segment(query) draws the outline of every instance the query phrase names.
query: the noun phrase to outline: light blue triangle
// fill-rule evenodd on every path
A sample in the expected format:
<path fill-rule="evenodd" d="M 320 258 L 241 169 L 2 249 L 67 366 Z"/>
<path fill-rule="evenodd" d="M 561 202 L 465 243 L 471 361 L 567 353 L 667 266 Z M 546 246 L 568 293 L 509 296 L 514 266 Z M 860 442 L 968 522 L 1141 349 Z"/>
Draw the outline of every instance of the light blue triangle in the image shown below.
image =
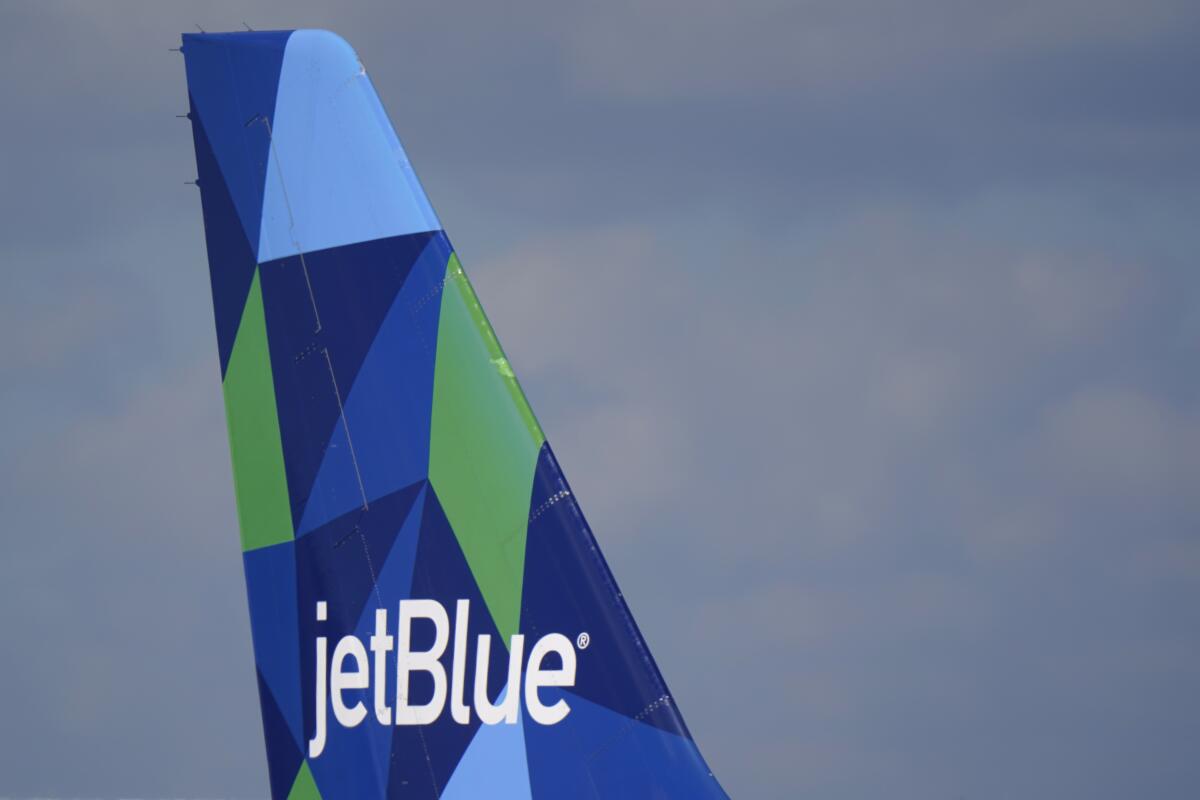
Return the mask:
<path fill-rule="evenodd" d="M 329 31 L 297 30 L 288 39 L 280 71 L 264 192 L 257 250 L 260 263 L 298 253 L 441 228 L 374 89 L 353 49 L 342 39 Z"/>
<path fill-rule="evenodd" d="M 486 797 L 501 797 L 507 800 L 523 800 L 531 798 L 523 725 L 520 719 L 516 724 L 481 725 L 461 759 L 441 796 L 441 800 L 475 800 Z M 507 688 L 497 702 L 503 702 Z"/>

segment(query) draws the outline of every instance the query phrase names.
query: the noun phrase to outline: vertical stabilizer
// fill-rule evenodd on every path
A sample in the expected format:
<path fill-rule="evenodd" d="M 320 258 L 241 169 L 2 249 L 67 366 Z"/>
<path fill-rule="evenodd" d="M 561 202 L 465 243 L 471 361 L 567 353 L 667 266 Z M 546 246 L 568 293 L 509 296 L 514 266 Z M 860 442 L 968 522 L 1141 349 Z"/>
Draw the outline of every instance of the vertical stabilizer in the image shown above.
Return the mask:
<path fill-rule="evenodd" d="M 183 35 L 223 385 L 271 784 L 274 798 L 724 798 L 696 748 L 469 282 L 353 49 L 332 32 L 304 31 Z"/>

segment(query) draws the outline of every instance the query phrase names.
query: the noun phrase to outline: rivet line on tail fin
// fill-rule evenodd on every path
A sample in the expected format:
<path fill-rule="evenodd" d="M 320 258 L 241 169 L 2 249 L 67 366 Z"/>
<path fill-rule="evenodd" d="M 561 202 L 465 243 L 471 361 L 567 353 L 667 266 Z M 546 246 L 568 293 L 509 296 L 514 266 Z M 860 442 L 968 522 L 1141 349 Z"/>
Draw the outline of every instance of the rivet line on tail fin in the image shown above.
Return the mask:
<path fill-rule="evenodd" d="M 329 353 L 328 348 L 322 348 L 321 352 L 325 357 L 338 407 L 339 417 L 345 433 L 351 458 L 362 499 L 362 513 L 369 511 L 369 505 L 359 465 L 345 413 L 341 396 Z M 368 568 L 377 601 L 377 607 L 383 607 L 383 603 L 378 586 L 378 576 L 373 564 L 365 536 L 360 526 L 356 523 Z"/>
<path fill-rule="evenodd" d="M 421 309 L 436 298 L 440 300 L 440 296 L 445 288 L 447 280 L 446 274 L 443 272 L 443 277 L 425 294 L 409 305 L 409 317 L 415 321 Z M 424 333 L 420 325 L 415 326 L 423 349 L 436 355 L 437 347 L 436 335 L 434 341 L 430 342 Z"/>
<path fill-rule="evenodd" d="M 440 295 L 449 279 L 448 275 L 444 275 L 434 286 L 413 304 L 413 313 L 417 312 L 432 300 Z"/>
<path fill-rule="evenodd" d="M 368 509 L 364 503 L 364 507 L 359 513 L 352 530 L 334 546 L 337 547 L 357 533 L 363 548 L 365 558 L 371 578 L 372 588 L 376 598 L 376 608 L 383 608 L 384 604 L 380 590 L 378 576 L 373 563 L 362 525 L 363 518 Z"/>
<path fill-rule="evenodd" d="M 315 322 L 314 335 L 322 332 L 322 325 L 314 292 L 303 249 L 295 234 L 295 220 L 287 190 L 282 167 L 274 141 L 270 120 L 264 115 L 260 115 L 260 119 L 266 128 L 272 156 L 275 161 L 282 195 L 289 219 L 289 234 L 298 254 Z M 363 503 L 362 507 L 363 511 L 369 511 L 369 504 L 357 457 L 346 417 L 342 398 L 328 349 L 323 347 L 321 350 L 325 358 L 338 407 L 339 417 L 345 433 L 356 477 Z M 374 583 L 376 576 L 364 536 L 363 547 Z"/>
<path fill-rule="evenodd" d="M 641 721 L 652 712 L 661 707 L 672 705 L 672 700 L 670 695 L 664 694 L 649 704 L 633 717 L 634 720 Z"/>
<path fill-rule="evenodd" d="M 314 334 L 321 332 L 322 326 L 309 274 L 303 252 L 299 252 L 299 258 L 307 287 L 314 316 L 315 322 Z"/>
<path fill-rule="evenodd" d="M 280 187 L 284 202 L 289 218 L 289 231 L 291 240 L 298 253 L 308 292 L 315 322 L 314 333 L 321 333 L 322 326 L 316 301 L 304 255 L 304 251 L 295 235 L 295 221 L 287 191 L 282 168 L 274 141 L 270 121 L 267 117 L 260 115 L 260 119 L 266 127 L 272 156 L 275 161 L 280 183 Z"/>
<path fill-rule="evenodd" d="M 321 352 L 325 357 L 337 403 L 341 423 L 346 436 L 348 447 L 362 499 L 362 507 L 359 517 L 360 521 L 362 513 L 369 511 L 369 505 L 349 427 L 346 418 L 340 391 L 338 387 L 329 352 L 327 348 L 322 348 Z M 357 531 L 362 545 L 377 603 L 377 607 L 383 608 L 383 603 L 378 584 L 378 576 L 373 563 L 364 533 L 357 522 L 351 533 Z"/>
<path fill-rule="evenodd" d="M 347 440 L 349 450 L 363 502 L 363 511 L 369 510 L 369 505 L 357 458 L 345 414 L 341 395 L 333 368 L 328 349 L 323 347 L 321 351 L 325 358 L 338 407 L 339 415 Z"/>
<path fill-rule="evenodd" d="M 529 520 L 530 524 L 535 521 L 546 511 L 558 502 L 568 497 L 571 493 L 567 490 L 560 490 L 545 501 L 530 515 Z"/>

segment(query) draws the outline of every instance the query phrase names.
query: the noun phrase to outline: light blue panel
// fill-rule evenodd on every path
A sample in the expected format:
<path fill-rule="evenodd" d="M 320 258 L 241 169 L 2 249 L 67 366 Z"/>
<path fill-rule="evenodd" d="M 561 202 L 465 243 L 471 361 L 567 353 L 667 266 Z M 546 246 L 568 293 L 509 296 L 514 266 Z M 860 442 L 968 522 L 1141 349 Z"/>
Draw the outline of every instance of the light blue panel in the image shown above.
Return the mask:
<path fill-rule="evenodd" d="M 473 800 L 486 797 L 496 797 L 508 800 L 524 800 L 531 797 L 523 726 L 519 719 L 516 724 L 481 725 L 454 771 L 441 796 L 441 800 Z M 506 690 L 496 702 L 503 702 Z"/>
<path fill-rule="evenodd" d="M 258 262 L 353 243 L 441 228 L 374 89 L 354 50 L 342 38 L 328 31 L 299 30 L 288 39 L 279 80 L 272 130 L 272 151 L 268 165 L 258 246 Z"/>

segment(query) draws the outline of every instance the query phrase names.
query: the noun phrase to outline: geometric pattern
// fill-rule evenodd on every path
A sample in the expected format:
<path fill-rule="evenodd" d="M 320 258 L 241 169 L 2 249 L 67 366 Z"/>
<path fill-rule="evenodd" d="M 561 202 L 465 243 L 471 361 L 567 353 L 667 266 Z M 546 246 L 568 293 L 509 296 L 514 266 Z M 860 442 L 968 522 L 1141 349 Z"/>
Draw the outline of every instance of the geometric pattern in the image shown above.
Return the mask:
<path fill-rule="evenodd" d="M 241 541 L 272 797 L 276 798 L 723 797 L 680 715 L 440 222 L 434 214 L 358 57 L 345 41 L 326 31 L 184 34 L 183 43 Z M 321 754 L 310 758 L 309 742 L 329 710 L 313 690 L 330 668 L 323 644 L 370 639 L 381 619 L 407 599 L 435 600 L 471 633 L 470 657 L 459 663 L 446 646 L 439 663 L 454 680 L 483 694 L 462 718 L 449 709 L 426 724 L 387 724 L 327 725 Z M 524 664 L 533 642 L 556 633 L 576 643 L 575 683 L 536 690 L 540 707 L 564 703 L 570 710 L 556 725 L 535 721 L 526 694 L 508 687 L 509 663 Z M 376 660 L 374 688 L 342 688 L 336 702 L 373 709 L 383 687 L 401 686 L 393 660 Z M 432 673 L 413 672 L 406 685 L 415 705 L 436 696 Z M 515 707 L 515 724 L 483 724 L 478 703 Z M 436 625 L 411 629 L 412 651 L 434 649 Z"/>

